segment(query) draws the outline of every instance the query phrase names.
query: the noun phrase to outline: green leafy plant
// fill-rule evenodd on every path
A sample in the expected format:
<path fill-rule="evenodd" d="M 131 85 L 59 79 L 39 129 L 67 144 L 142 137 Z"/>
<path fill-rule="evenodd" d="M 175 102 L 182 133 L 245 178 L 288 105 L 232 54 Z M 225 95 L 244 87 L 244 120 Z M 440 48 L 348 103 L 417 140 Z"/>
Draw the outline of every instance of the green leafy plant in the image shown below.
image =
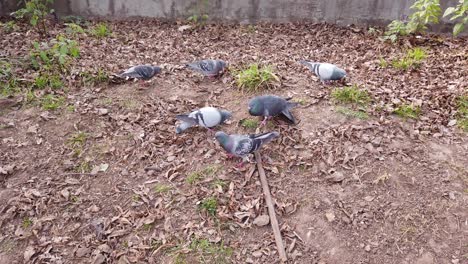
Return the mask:
<path fill-rule="evenodd" d="M 453 29 L 453 35 L 456 36 L 461 33 L 464 29 L 465 24 L 468 23 L 468 0 L 459 0 L 459 2 L 457 6 L 453 7 L 448 7 L 445 11 L 442 17 L 446 17 L 451 16 L 450 20 L 452 21 L 455 20 L 459 19 L 459 22 L 455 24 L 455 25 Z"/>
<path fill-rule="evenodd" d="M 216 198 L 214 197 L 209 197 L 211 198 L 207 198 L 202 201 L 201 202 L 199 206 L 200 208 L 201 209 L 205 211 L 210 215 L 214 217 L 216 215 L 218 203 Z"/>
<path fill-rule="evenodd" d="M 381 68 L 385 68 L 388 67 L 388 62 L 383 58 L 379 58 L 379 65 Z"/>
<path fill-rule="evenodd" d="M 19 90 L 19 82 L 15 76 L 13 69 L 13 65 L 11 62 L 7 61 L 1 61 L 0 59 L 0 95 L 5 97 L 16 94 Z"/>
<path fill-rule="evenodd" d="M 247 68 L 237 71 L 236 76 L 236 81 L 238 86 L 242 91 L 246 90 L 250 92 L 255 92 L 262 89 L 269 89 L 273 88 L 274 81 L 278 82 L 280 81 L 279 77 L 273 72 L 272 67 L 268 66 L 260 66 L 256 63 L 250 64 Z"/>
<path fill-rule="evenodd" d="M 198 27 L 203 27 L 206 23 L 208 21 L 209 17 L 206 11 L 208 8 L 209 0 L 198 0 L 196 6 L 192 11 L 192 15 L 187 18 L 188 21 L 194 25 Z"/>
<path fill-rule="evenodd" d="M 2 27 L 6 33 L 9 33 L 19 30 L 19 26 L 14 22 L 16 21 L 9 21 L 6 23 L 1 23 L 0 21 L 0 26 L 2 26 Z"/>
<path fill-rule="evenodd" d="M 111 35 L 111 31 L 107 24 L 105 23 L 99 23 L 90 30 L 91 35 L 92 35 L 97 38 L 103 38 L 107 37 Z"/>
<path fill-rule="evenodd" d="M 415 106 L 410 104 L 402 104 L 396 108 L 393 113 L 401 117 L 406 119 L 407 118 L 416 119 L 420 116 L 421 112 L 421 110 L 419 106 Z"/>
<path fill-rule="evenodd" d="M 48 43 L 40 43 L 36 41 L 33 42 L 33 49 L 31 50 L 29 55 L 32 65 L 36 70 L 43 69 L 47 71 L 66 71 L 68 67 L 72 60 L 78 57 L 80 53 L 78 44 L 76 41 L 68 39 L 61 35 L 54 39 Z"/>
<path fill-rule="evenodd" d="M 200 15 L 194 14 L 187 18 L 188 21 L 197 26 L 204 26 L 206 23 L 209 17 L 207 14 L 204 14 Z"/>
<path fill-rule="evenodd" d="M 409 8 L 415 11 L 409 16 L 409 22 L 404 22 L 399 20 L 395 20 L 390 23 L 387 27 L 387 31 L 385 33 L 384 40 L 390 40 L 394 43 L 398 38 L 398 36 L 403 36 L 414 33 L 424 32 L 427 28 L 427 24 L 435 24 L 439 23 L 439 17 L 441 12 L 439 0 L 418 0 Z"/>
<path fill-rule="evenodd" d="M 25 7 L 18 10 L 10 14 L 17 19 L 29 19 L 29 22 L 32 26 L 37 28 L 40 34 L 44 35 L 47 33 L 47 29 L 45 20 L 48 15 L 55 11 L 49 7 L 55 0 L 30 0 L 25 2 Z"/>
<path fill-rule="evenodd" d="M 346 103 L 355 104 L 363 106 L 368 104 L 369 103 L 371 99 L 367 91 L 366 90 L 362 90 L 356 85 L 352 85 L 354 86 L 348 86 L 341 88 L 337 88 L 332 91 L 331 95 L 334 100 L 341 103 Z"/>
<path fill-rule="evenodd" d="M 83 28 L 79 25 L 74 23 L 65 23 L 66 27 L 65 32 L 66 30 L 67 35 L 69 35 L 73 37 L 75 37 L 81 34 L 84 34 L 85 32 Z"/>

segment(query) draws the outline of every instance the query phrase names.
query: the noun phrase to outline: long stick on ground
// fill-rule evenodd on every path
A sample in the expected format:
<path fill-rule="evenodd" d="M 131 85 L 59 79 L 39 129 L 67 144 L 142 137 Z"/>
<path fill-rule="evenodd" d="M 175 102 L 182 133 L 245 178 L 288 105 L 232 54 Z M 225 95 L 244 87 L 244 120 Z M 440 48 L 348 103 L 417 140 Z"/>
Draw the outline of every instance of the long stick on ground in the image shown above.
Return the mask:
<path fill-rule="evenodd" d="M 257 162 L 257 166 L 262 186 L 265 199 L 268 209 L 270 220 L 274 235 L 276 243 L 280 258 L 281 262 L 286 262 L 287 258 L 279 226 L 276 216 L 274 205 L 271 196 L 270 191 L 264 170 L 262 164 L 261 156 L 259 152 L 255 152 L 255 157 Z"/>

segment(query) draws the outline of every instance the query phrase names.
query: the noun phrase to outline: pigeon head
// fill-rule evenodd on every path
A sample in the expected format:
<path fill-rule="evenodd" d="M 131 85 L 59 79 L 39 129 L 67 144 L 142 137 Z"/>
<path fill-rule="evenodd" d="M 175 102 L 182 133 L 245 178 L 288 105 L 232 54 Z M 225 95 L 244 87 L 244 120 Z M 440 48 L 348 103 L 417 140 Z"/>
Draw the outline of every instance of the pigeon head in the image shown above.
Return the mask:
<path fill-rule="evenodd" d="M 155 74 L 159 74 L 160 73 L 162 69 L 160 67 L 156 66 L 152 66 L 153 70 L 154 70 Z"/>
<path fill-rule="evenodd" d="M 264 109 L 263 110 L 263 105 L 259 99 L 257 98 L 255 98 L 250 101 L 248 106 L 249 114 L 255 116 L 259 116 L 263 115 Z"/>
<path fill-rule="evenodd" d="M 226 68 L 227 67 L 227 63 L 225 61 L 221 60 L 220 61 L 219 60 L 220 64 L 223 68 Z"/>
<path fill-rule="evenodd" d="M 229 135 L 228 135 L 225 133 L 221 131 L 219 131 L 215 133 L 215 137 L 218 142 L 222 145 L 226 145 L 228 143 L 229 139 Z"/>
<path fill-rule="evenodd" d="M 228 111 L 224 110 L 220 110 L 221 116 L 222 116 L 221 120 L 222 118 L 221 122 L 223 122 L 231 118 L 232 116 L 232 114 Z"/>

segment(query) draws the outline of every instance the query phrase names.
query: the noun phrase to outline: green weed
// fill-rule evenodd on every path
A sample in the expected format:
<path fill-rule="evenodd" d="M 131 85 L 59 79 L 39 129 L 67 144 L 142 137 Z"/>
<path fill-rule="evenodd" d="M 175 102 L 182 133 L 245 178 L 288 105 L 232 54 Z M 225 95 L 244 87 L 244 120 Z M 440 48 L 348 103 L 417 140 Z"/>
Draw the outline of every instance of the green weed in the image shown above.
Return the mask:
<path fill-rule="evenodd" d="M 352 85 L 354 86 L 348 86 L 341 88 L 336 88 L 336 89 L 332 91 L 331 95 L 334 100 L 340 103 L 346 103 L 355 104 L 363 106 L 368 104 L 369 103 L 371 99 L 367 91 L 363 90 L 360 90 L 357 85 Z"/>
<path fill-rule="evenodd" d="M 216 198 L 214 197 L 209 197 L 211 198 L 207 198 L 202 201 L 201 202 L 199 206 L 200 209 L 207 212 L 210 215 L 214 217 L 216 215 L 218 203 Z"/>
<path fill-rule="evenodd" d="M 383 57 L 379 58 L 379 65 L 381 68 L 385 68 L 388 67 L 388 62 L 384 59 L 382 58 Z"/>
<path fill-rule="evenodd" d="M 91 35 L 97 38 L 104 38 L 110 36 L 112 32 L 106 23 L 100 23 L 96 25 L 90 30 Z"/>
<path fill-rule="evenodd" d="M 74 23 L 65 23 L 66 27 L 65 31 L 67 35 L 69 35 L 73 37 L 75 37 L 81 34 L 84 34 L 85 32 L 83 28 L 79 25 Z"/>
<path fill-rule="evenodd" d="M 402 104 L 395 109 L 393 113 L 401 117 L 406 119 L 407 118 L 416 119 L 420 116 L 421 112 L 421 110 L 419 106 L 416 106 L 408 104 Z"/>
<path fill-rule="evenodd" d="M 0 26 L 2 26 L 2 27 L 6 33 L 9 33 L 20 30 L 19 29 L 19 26 L 14 22 L 16 21 L 9 21 L 6 23 L 1 23 L 0 21 Z"/>
<path fill-rule="evenodd" d="M 271 66 L 260 66 L 256 63 L 251 64 L 246 68 L 242 69 L 236 72 L 236 81 L 238 86 L 242 91 L 255 92 L 261 90 L 270 89 L 274 87 L 273 84 L 280 81 L 279 77 L 274 73 Z"/>
<path fill-rule="evenodd" d="M 29 19 L 29 23 L 36 28 L 41 35 L 45 35 L 47 32 L 46 22 L 45 21 L 47 16 L 54 11 L 50 7 L 50 5 L 53 4 L 54 0 L 30 0 L 25 2 L 24 7 L 12 13 L 12 16 L 18 19 Z"/>
<path fill-rule="evenodd" d="M 22 226 L 25 230 L 26 229 L 32 226 L 33 222 L 32 221 L 29 217 L 25 217 L 22 222 Z"/>
<path fill-rule="evenodd" d="M 40 43 L 36 41 L 33 42 L 33 47 L 29 53 L 29 57 L 32 65 L 34 69 L 39 70 L 54 72 L 66 71 L 73 60 L 78 57 L 80 53 L 78 44 L 75 40 L 70 40 L 61 35 L 56 37 L 58 38 L 52 40 L 48 43 Z"/>

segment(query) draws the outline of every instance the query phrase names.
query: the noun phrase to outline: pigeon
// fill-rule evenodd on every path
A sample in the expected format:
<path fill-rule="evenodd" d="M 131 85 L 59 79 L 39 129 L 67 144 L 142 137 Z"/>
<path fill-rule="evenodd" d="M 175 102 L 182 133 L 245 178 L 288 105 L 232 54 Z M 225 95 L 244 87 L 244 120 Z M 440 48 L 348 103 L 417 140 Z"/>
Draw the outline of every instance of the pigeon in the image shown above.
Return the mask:
<path fill-rule="evenodd" d="M 175 117 L 183 122 L 176 128 L 176 133 L 179 134 L 191 127 L 197 125 L 204 127 L 209 129 L 222 123 L 233 116 L 231 113 L 225 110 L 221 110 L 213 107 L 204 107 L 194 111 L 188 114 L 182 114 Z"/>
<path fill-rule="evenodd" d="M 328 63 L 320 63 L 312 62 L 301 60 L 300 63 L 306 66 L 317 75 L 322 83 L 329 81 L 341 80 L 342 79 L 346 76 L 346 72 L 342 69 L 338 67 L 335 65 Z"/>
<path fill-rule="evenodd" d="M 249 114 L 253 116 L 264 116 L 264 120 L 263 120 L 261 125 L 265 125 L 268 118 L 275 116 L 281 115 L 281 114 L 285 116 L 292 124 L 296 123 L 295 119 L 289 110 L 299 104 L 297 103 L 287 101 L 291 99 L 284 99 L 284 98 L 272 95 L 264 95 L 262 96 L 258 96 L 251 99 L 248 104 Z"/>
<path fill-rule="evenodd" d="M 219 142 L 223 149 L 227 151 L 229 157 L 235 156 L 242 158 L 242 162 L 237 165 L 242 166 L 244 161 L 248 159 L 248 155 L 259 149 L 262 145 L 268 143 L 281 135 L 277 132 L 269 132 L 260 134 L 240 135 L 235 134 L 229 135 L 221 131 L 217 131 L 215 135 L 216 140 Z"/>
<path fill-rule="evenodd" d="M 215 77 L 219 75 L 223 72 L 227 65 L 223 60 L 200 60 L 202 61 L 198 61 L 191 63 L 187 64 L 186 67 L 187 67 L 204 75 L 204 76 L 211 77 Z"/>
<path fill-rule="evenodd" d="M 124 72 L 118 75 L 119 77 L 128 79 L 129 78 L 133 79 L 148 80 L 152 78 L 155 75 L 161 72 L 161 68 L 157 66 L 147 65 L 137 65 L 139 66 L 134 66 L 128 69 Z"/>

